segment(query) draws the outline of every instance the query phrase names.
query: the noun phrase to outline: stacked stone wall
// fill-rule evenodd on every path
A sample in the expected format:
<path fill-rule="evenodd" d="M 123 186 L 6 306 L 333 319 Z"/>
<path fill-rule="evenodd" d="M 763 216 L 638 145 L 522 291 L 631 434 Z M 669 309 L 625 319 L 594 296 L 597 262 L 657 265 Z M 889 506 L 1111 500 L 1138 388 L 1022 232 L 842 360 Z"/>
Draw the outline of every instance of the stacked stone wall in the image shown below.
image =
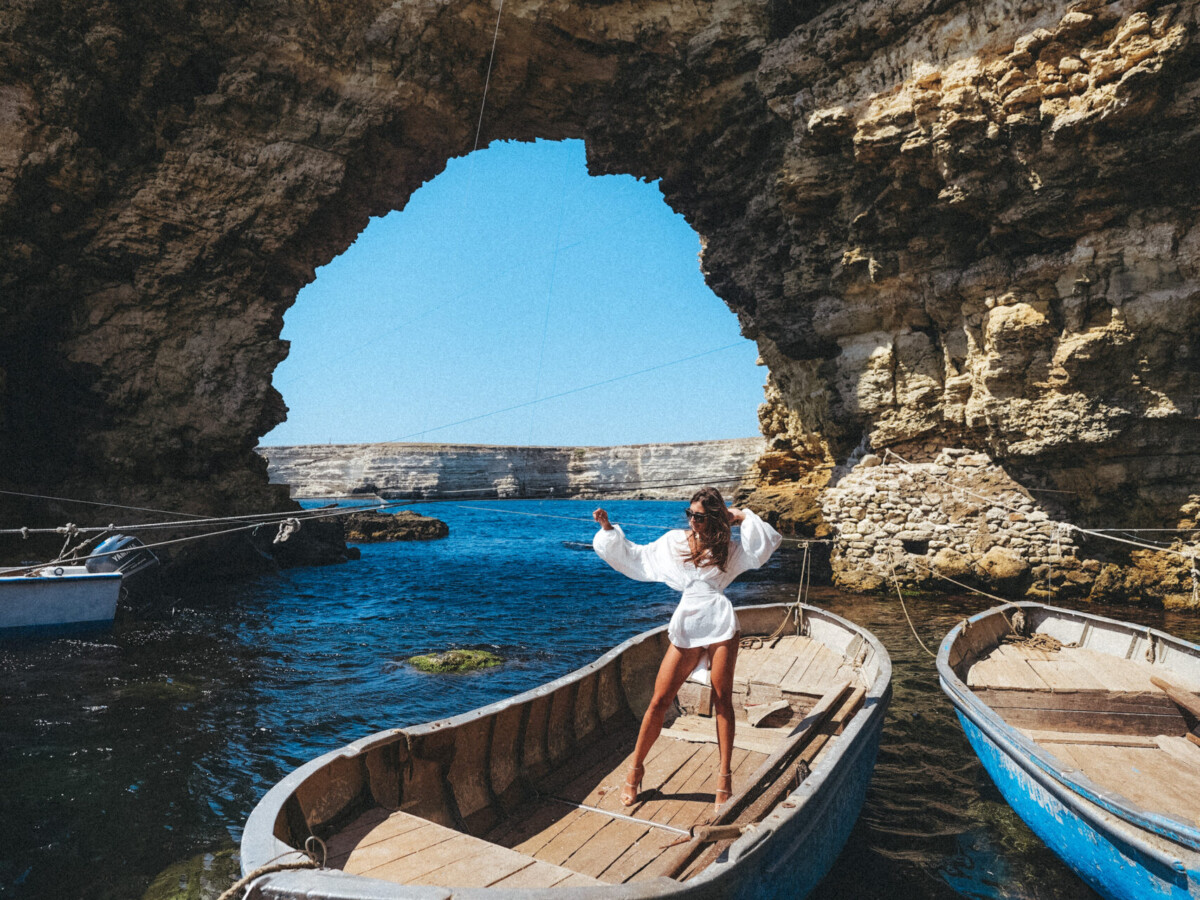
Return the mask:
<path fill-rule="evenodd" d="M 903 586 L 934 589 L 998 591 L 1007 598 L 1022 597 L 1047 601 L 1088 599 L 1162 603 L 1184 607 L 1196 606 L 1196 582 L 1187 554 L 1200 555 L 1200 547 L 1181 540 L 1159 541 L 1164 550 L 1138 549 L 1074 527 L 1052 499 L 1035 495 L 985 454 L 957 448 L 934 448 L 917 445 L 901 453 L 861 454 L 835 469 L 820 501 L 832 534 L 831 566 L 836 584 L 851 590 L 889 589 L 893 579 Z M 1125 538 L 1148 544 L 1148 540 L 1133 533 Z"/>

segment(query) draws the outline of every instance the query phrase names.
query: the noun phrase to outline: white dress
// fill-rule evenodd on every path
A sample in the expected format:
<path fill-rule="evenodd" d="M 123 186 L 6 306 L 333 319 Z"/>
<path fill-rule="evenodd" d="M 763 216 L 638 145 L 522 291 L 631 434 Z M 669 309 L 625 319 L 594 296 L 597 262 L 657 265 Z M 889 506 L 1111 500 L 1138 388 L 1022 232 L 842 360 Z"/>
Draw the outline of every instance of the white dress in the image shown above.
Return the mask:
<path fill-rule="evenodd" d="M 663 582 L 673 589 L 682 591 L 682 597 L 668 625 L 668 636 L 672 644 L 683 649 L 704 646 L 728 640 L 739 632 L 738 619 L 723 590 L 741 573 L 762 566 L 782 542 L 781 534 L 751 511 L 747 509 L 740 525 L 740 541 L 732 543 L 725 571 L 715 567 L 696 567 L 685 560 L 688 549 L 687 531 L 680 529 L 672 530 L 651 544 L 639 545 L 628 540 L 619 526 L 599 531 L 594 537 L 593 546 L 598 555 L 617 571 L 637 581 Z"/>

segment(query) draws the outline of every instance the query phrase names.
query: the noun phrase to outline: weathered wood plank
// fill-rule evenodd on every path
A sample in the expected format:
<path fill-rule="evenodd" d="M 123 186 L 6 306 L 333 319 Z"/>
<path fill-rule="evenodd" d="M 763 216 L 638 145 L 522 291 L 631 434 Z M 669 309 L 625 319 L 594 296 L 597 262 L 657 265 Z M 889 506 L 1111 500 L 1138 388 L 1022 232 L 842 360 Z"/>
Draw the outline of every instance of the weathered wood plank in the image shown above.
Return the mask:
<path fill-rule="evenodd" d="M 619 858 L 628 848 L 632 846 L 649 831 L 651 826 L 634 823 L 622 820 L 611 820 L 594 835 L 568 859 L 565 865 L 574 871 L 597 878 Z"/>
<path fill-rule="evenodd" d="M 1066 648 L 1061 651 L 1064 658 L 1071 660 L 1086 670 L 1101 683 L 1104 689 L 1112 691 L 1153 692 L 1154 688 L 1150 681 L 1151 669 L 1148 663 L 1141 663 L 1108 655 L 1084 648 Z"/>
<path fill-rule="evenodd" d="M 749 681 L 766 685 L 779 685 L 787 672 L 796 661 L 799 652 L 777 645 L 774 649 L 768 650 L 769 656 Z"/>
<path fill-rule="evenodd" d="M 408 883 L 458 888 L 485 887 L 534 864 L 535 859 L 517 852 L 481 841 L 472 854 L 412 879 Z"/>
<path fill-rule="evenodd" d="M 816 695 L 824 695 L 834 684 L 834 678 L 843 661 L 842 657 L 821 645 L 813 661 L 806 671 L 799 688 L 800 692 Z"/>
<path fill-rule="evenodd" d="M 489 886 L 510 889 L 532 889 L 556 886 L 576 873 L 564 868 L 533 860 L 532 864 L 512 874 L 493 882 Z"/>
<path fill-rule="evenodd" d="M 1011 656 L 1003 652 L 1003 648 L 997 648 L 990 655 L 983 657 L 970 667 L 967 679 L 969 686 L 999 689 L 1046 690 L 1048 686 L 1029 665 L 1023 658 Z"/>
<path fill-rule="evenodd" d="M 1114 746 L 1157 747 L 1155 736 L 1076 732 L 1049 731 L 1043 730 L 1026 730 L 1026 735 L 1035 742 L 1041 744 L 1094 744 Z"/>
<path fill-rule="evenodd" d="M 620 759 L 619 763 L 613 769 L 611 758 L 608 762 L 609 771 L 601 777 L 583 799 L 581 803 L 585 805 L 616 809 L 611 803 L 606 806 L 604 802 L 605 798 L 619 798 L 620 789 L 624 783 L 633 758 L 633 740 L 628 743 L 629 750 Z M 645 764 L 647 771 L 658 770 L 657 758 L 668 745 L 659 740 L 651 748 Z"/>
<path fill-rule="evenodd" d="M 1158 747 L 1178 761 L 1189 767 L 1195 772 L 1200 772 L 1200 747 L 1183 737 L 1157 736 L 1155 740 Z"/>
<path fill-rule="evenodd" d="M 536 857 L 539 851 L 548 843 L 569 827 L 578 819 L 584 815 L 582 810 L 572 808 L 547 800 L 547 806 L 559 806 L 565 811 L 565 815 L 553 820 L 549 826 L 531 835 L 519 843 L 512 845 L 512 849 Z"/>
<path fill-rule="evenodd" d="M 781 679 L 780 684 L 781 690 L 793 693 L 801 692 L 805 674 L 820 650 L 825 649 L 819 642 L 806 638 L 807 642 L 802 648 L 793 664 Z"/>
<path fill-rule="evenodd" d="M 422 851 L 459 834 L 451 829 L 430 822 L 423 826 L 352 850 L 341 867 L 345 871 L 352 874 L 359 874 L 408 855 Z"/>
<path fill-rule="evenodd" d="M 1200 696 L 1178 686 L 1154 674 L 1151 678 L 1152 684 L 1163 692 L 1176 704 L 1196 718 L 1200 718 Z"/>
<path fill-rule="evenodd" d="M 454 833 L 453 837 L 440 841 L 417 852 L 408 853 L 402 857 L 367 870 L 362 873 L 372 877 L 404 884 L 409 883 L 427 873 L 472 854 L 478 849 L 479 839 L 460 833 Z"/>
<path fill-rule="evenodd" d="M 1028 661 L 1029 667 L 1054 691 L 1104 690 L 1105 686 L 1082 666 L 1068 659 L 1058 659 L 1040 660 L 1032 659 Z"/>
<path fill-rule="evenodd" d="M 767 663 L 773 652 L 764 647 L 751 649 L 739 649 L 735 666 L 733 683 L 735 691 L 742 693 L 747 691 L 750 680 L 754 678 L 762 666 Z"/>
<path fill-rule="evenodd" d="M 642 797 L 653 796 L 653 791 L 667 783 L 676 772 L 689 761 L 697 751 L 696 745 L 674 740 L 659 740 L 654 746 L 660 750 L 657 754 L 647 757 L 642 784 L 643 792 Z M 607 811 L 617 812 L 627 815 L 636 815 L 637 807 L 646 800 L 641 799 L 631 807 L 625 807 L 620 800 L 620 788 L 606 792 L 592 805 Z M 611 776 L 618 786 L 625 781 L 627 764 L 616 773 Z"/>
<path fill-rule="evenodd" d="M 717 764 L 718 752 L 714 745 L 695 745 L 696 751 L 686 764 L 680 767 L 667 782 L 660 786 L 634 814 L 637 818 L 655 822 L 659 813 L 683 787 L 695 772 L 710 769 Z"/>
<path fill-rule="evenodd" d="M 1178 816 L 1183 809 L 1185 819 L 1194 820 L 1195 811 L 1200 809 L 1200 777 L 1160 749 L 1122 748 L 1087 745 L 1072 745 L 1071 750 L 1081 769 L 1090 779 L 1151 811 Z"/>
<path fill-rule="evenodd" d="M 786 726 L 779 728 L 753 728 L 744 723 L 735 729 L 734 747 L 743 749 L 769 753 L 784 740 L 791 729 Z M 708 743 L 715 744 L 717 740 L 715 724 L 713 720 L 699 717 L 680 717 L 670 728 L 663 731 L 663 737 L 694 743 Z"/>
<path fill-rule="evenodd" d="M 532 855 L 538 859 L 556 865 L 562 865 L 600 830 L 612 820 L 606 815 L 585 811 Z"/>

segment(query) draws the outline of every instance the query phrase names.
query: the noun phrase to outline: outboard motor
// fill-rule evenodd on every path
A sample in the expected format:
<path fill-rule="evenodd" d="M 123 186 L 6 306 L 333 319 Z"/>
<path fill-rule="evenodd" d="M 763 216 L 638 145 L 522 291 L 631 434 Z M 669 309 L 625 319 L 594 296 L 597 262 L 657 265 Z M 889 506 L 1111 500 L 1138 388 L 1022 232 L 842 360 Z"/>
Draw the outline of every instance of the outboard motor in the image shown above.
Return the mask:
<path fill-rule="evenodd" d="M 120 572 L 126 579 L 139 572 L 158 564 L 158 558 L 136 537 L 117 534 L 103 540 L 83 562 L 90 573 Z"/>

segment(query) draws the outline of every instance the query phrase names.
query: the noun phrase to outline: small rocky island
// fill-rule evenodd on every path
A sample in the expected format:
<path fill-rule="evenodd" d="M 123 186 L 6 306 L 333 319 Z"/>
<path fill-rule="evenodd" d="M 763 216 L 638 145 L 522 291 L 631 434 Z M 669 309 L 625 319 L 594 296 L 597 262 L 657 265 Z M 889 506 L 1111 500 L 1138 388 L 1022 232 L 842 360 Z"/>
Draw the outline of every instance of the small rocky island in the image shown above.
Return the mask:
<path fill-rule="evenodd" d="M 440 653 L 433 653 L 418 655 L 409 658 L 408 662 L 420 671 L 437 674 L 460 673 L 501 665 L 504 660 L 499 656 L 487 650 L 453 649 Z"/>
<path fill-rule="evenodd" d="M 400 541 L 435 540 L 449 536 L 449 527 L 444 521 L 407 510 L 400 510 L 393 513 L 366 511 L 346 516 L 344 522 L 345 541 L 349 543 L 366 543 Z"/>

